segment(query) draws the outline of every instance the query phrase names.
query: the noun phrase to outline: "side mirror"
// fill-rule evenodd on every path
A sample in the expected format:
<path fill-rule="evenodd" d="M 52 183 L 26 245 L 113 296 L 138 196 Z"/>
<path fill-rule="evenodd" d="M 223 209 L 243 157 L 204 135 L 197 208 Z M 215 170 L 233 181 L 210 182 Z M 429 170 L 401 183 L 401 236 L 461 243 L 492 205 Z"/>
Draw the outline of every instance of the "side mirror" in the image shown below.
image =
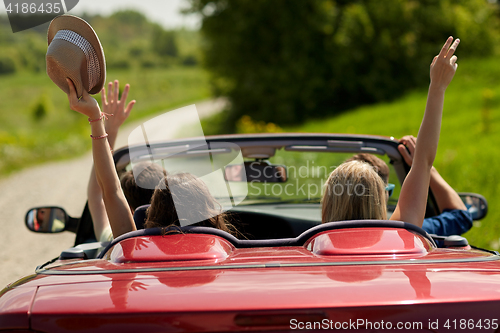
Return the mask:
<path fill-rule="evenodd" d="M 266 161 L 245 161 L 243 167 L 241 164 L 235 165 L 229 165 L 225 167 L 225 178 L 227 181 L 242 182 L 258 182 L 279 183 L 287 182 L 287 170 L 285 166 L 281 165 L 273 165 Z"/>
<path fill-rule="evenodd" d="M 468 210 L 471 215 L 473 220 L 480 220 L 484 218 L 487 214 L 488 210 L 488 204 L 485 198 L 481 195 L 474 193 L 458 193 Z"/>
<path fill-rule="evenodd" d="M 43 233 L 57 233 L 65 231 L 69 231 L 76 232 L 78 224 L 78 220 L 69 216 L 63 208 L 57 207 L 36 207 L 38 208 L 33 208 L 28 211 L 25 218 L 25 223 L 28 229 L 34 232 Z"/>

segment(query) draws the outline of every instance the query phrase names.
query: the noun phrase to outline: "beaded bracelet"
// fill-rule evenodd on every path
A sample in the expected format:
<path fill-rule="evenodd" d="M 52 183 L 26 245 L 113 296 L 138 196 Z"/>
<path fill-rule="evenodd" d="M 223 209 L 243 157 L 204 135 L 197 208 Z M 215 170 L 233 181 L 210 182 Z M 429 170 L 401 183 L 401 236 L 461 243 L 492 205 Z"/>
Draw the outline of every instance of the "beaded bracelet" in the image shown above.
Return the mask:
<path fill-rule="evenodd" d="M 109 114 L 102 112 L 101 111 L 100 117 L 96 119 L 91 119 L 90 117 L 88 118 L 89 124 L 93 122 L 96 122 L 102 120 L 104 117 L 107 121 L 109 116 L 113 116 L 115 114 Z"/>
<path fill-rule="evenodd" d="M 108 133 L 106 133 L 100 136 L 94 136 L 90 135 L 90 137 L 94 140 L 103 139 L 107 137 L 108 137 Z"/>

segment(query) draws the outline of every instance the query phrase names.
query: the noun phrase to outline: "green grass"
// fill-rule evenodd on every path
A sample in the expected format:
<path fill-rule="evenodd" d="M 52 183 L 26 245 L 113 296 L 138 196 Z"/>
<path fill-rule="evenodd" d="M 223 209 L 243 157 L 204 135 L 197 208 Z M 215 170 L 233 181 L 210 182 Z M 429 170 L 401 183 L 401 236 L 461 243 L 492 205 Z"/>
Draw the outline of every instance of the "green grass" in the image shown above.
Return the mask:
<path fill-rule="evenodd" d="M 487 217 L 465 235 L 471 244 L 488 248 L 500 249 L 500 209 L 500 149 L 498 145 L 500 141 L 500 66 L 497 58 L 461 61 L 456 75 L 446 93 L 442 129 L 438 152 L 434 165 L 447 181 L 458 191 L 479 193 L 485 196 L 488 201 L 490 210 Z M 369 134 L 399 137 L 409 134 L 417 135 L 425 107 L 427 89 L 411 93 L 397 101 L 361 107 L 331 118 L 310 121 L 298 127 L 285 128 L 286 131 L 313 132 L 327 132 Z"/>
<path fill-rule="evenodd" d="M 70 109 L 66 95 L 44 74 L 21 73 L 14 75 L 0 77 L 0 98 L 2 102 L 0 108 L 0 177 L 6 176 L 12 171 L 47 161 L 74 157 L 90 150 L 91 142 L 88 137 L 88 123 L 85 118 Z M 127 83 L 131 84 L 129 99 L 137 100 L 129 120 L 135 120 L 166 109 L 172 109 L 208 98 L 210 94 L 207 74 L 202 69 L 195 67 L 137 69 L 126 71 L 108 71 L 107 80 L 119 79 L 123 87 Z M 41 102 L 45 110 L 45 115 L 37 119 L 35 115 L 36 106 Z M 100 102 L 100 94 L 94 97 Z"/>

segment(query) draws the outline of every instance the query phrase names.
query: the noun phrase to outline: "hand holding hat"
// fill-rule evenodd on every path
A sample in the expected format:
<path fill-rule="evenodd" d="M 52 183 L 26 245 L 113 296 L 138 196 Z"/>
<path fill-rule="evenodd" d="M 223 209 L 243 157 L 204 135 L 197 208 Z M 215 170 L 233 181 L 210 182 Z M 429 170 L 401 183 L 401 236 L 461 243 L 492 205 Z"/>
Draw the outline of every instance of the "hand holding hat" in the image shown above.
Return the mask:
<path fill-rule="evenodd" d="M 78 98 L 83 97 L 83 91 L 93 94 L 100 92 L 104 84 L 106 71 L 104 53 L 99 40 L 95 32 L 87 22 L 80 18 L 70 15 L 61 15 L 52 20 L 48 30 L 48 48 L 46 56 L 47 69 L 47 73 L 53 82 L 63 90 L 68 95 L 70 91 L 66 79 L 68 78 L 74 83 Z"/>
<path fill-rule="evenodd" d="M 101 117 L 101 111 L 99 105 L 96 100 L 92 97 L 84 90 L 82 96 L 78 98 L 74 85 L 70 79 L 66 79 L 67 81 L 67 86 L 69 90 L 68 97 L 71 109 L 80 113 L 86 116 L 90 119 L 96 119 Z"/>

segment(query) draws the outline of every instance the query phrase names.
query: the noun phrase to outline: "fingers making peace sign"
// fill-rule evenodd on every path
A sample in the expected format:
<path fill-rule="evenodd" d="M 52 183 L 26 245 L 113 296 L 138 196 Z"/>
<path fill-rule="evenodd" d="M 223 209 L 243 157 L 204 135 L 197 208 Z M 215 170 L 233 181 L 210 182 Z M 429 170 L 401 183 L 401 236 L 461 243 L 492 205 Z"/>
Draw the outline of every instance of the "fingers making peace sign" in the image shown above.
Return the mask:
<path fill-rule="evenodd" d="M 453 37 L 450 36 L 445 43 L 442 48 L 440 52 L 433 60 L 430 67 L 430 73 L 431 83 L 442 89 L 446 89 L 449 84 L 452 80 L 458 66 L 457 61 L 457 56 L 454 54 L 460 42 L 459 38 L 453 41 Z"/>

